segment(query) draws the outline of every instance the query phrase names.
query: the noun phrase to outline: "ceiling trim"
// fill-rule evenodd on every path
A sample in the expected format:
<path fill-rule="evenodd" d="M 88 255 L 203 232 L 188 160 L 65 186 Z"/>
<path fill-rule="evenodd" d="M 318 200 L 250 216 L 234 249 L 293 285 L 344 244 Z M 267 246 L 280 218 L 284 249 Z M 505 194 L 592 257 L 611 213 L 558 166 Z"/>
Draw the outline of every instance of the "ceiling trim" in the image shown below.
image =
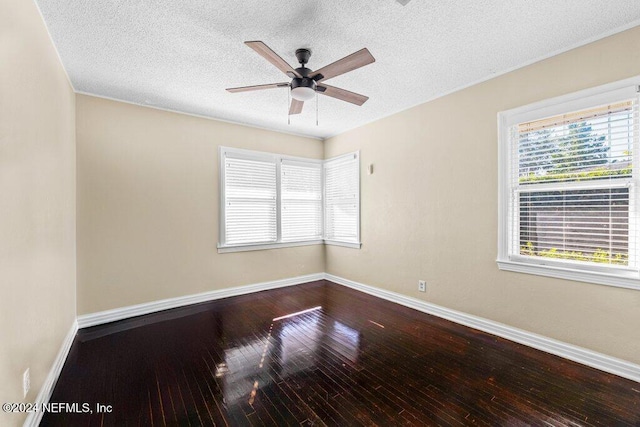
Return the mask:
<path fill-rule="evenodd" d="M 56 44 L 52 36 L 41 9 L 38 3 L 34 0 L 32 3 L 36 8 L 43 24 L 47 34 L 50 42 L 54 50 L 59 63 L 73 92 L 77 93 L 63 62 Z"/>
<path fill-rule="evenodd" d="M 255 125 L 241 122 L 228 120 L 207 116 L 179 111 L 156 106 L 148 104 L 143 104 L 134 102 L 86 92 L 73 90 L 75 94 L 88 96 L 131 105 L 182 115 L 219 122 L 242 126 L 262 130 L 300 137 L 322 141 L 324 142 L 325 138 L 318 137 L 300 133 L 283 131 L 278 129 Z"/>

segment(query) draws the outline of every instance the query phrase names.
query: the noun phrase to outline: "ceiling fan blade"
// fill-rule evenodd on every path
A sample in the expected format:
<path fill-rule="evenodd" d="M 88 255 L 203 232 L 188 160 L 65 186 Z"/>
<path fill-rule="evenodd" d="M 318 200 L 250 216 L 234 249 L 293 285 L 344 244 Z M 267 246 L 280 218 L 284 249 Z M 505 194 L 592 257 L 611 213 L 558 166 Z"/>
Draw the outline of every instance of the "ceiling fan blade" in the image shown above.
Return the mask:
<path fill-rule="evenodd" d="M 304 101 L 300 101 L 292 98 L 289 113 L 289 115 L 300 114 L 302 110 L 304 103 Z"/>
<path fill-rule="evenodd" d="M 375 62 L 375 58 L 370 53 L 366 47 L 356 52 L 343 58 L 320 69 L 315 71 L 309 76 L 318 81 L 326 80 Z M 314 78 L 315 77 L 321 75 L 323 76 L 318 79 Z"/>
<path fill-rule="evenodd" d="M 249 86 L 232 88 L 227 88 L 226 90 L 233 93 L 249 91 L 268 89 L 280 87 L 288 87 L 290 83 L 278 83 L 258 85 Z"/>
<path fill-rule="evenodd" d="M 369 99 L 367 96 L 362 95 L 339 88 L 331 86 L 324 84 L 318 85 L 317 91 L 322 94 L 354 104 L 360 106 Z M 324 92 L 322 89 L 325 88 Z"/>
<path fill-rule="evenodd" d="M 245 44 L 251 48 L 283 72 L 291 77 L 302 77 L 299 73 L 292 68 L 289 64 L 264 43 L 261 41 L 246 41 Z"/>

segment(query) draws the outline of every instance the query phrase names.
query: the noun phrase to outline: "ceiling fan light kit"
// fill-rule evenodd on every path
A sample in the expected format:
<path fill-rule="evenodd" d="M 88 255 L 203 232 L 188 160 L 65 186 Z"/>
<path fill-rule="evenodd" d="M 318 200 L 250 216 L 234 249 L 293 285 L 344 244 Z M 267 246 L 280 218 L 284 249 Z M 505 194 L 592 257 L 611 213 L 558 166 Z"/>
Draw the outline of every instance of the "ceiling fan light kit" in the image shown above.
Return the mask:
<path fill-rule="evenodd" d="M 315 95 L 315 88 L 311 87 L 303 86 L 301 82 L 301 86 L 295 86 L 292 82 L 291 94 L 292 98 L 301 101 L 307 101 L 312 99 Z"/>
<path fill-rule="evenodd" d="M 360 106 L 369 99 L 366 96 L 335 87 L 327 85 L 323 81 L 349 72 L 374 62 L 376 60 L 366 48 L 360 50 L 320 69 L 314 71 L 306 67 L 312 52 L 308 49 L 297 49 L 295 54 L 301 66 L 294 69 L 283 59 L 261 41 L 248 41 L 244 43 L 251 48 L 291 78 L 290 82 L 266 84 L 232 88 L 226 90 L 232 93 L 268 89 L 282 87 L 288 87 L 292 98 L 289 111 L 289 115 L 301 113 L 304 102 L 310 100 L 319 93 Z"/>

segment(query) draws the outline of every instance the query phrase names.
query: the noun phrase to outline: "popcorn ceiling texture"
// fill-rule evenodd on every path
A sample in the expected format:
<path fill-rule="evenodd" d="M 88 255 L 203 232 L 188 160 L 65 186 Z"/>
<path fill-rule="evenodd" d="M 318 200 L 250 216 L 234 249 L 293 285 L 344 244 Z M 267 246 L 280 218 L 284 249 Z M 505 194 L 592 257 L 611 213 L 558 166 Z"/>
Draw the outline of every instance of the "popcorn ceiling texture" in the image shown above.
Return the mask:
<path fill-rule="evenodd" d="M 76 91 L 156 107 L 321 138 L 332 136 L 539 59 L 640 24 L 640 0 L 535 0 L 414 0 L 404 7 L 393 0 L 353 0 L 340 2 L 325 0 L 234 1 L 176 0 L 36 0 Z M 249 40 L 262 40 L 293 66 L 297 66 L 294 53 L 297 48 L 310 48 L 313 53 L 307 67 L 317 69 L 364 47 L 368 48 L 376 59 L 375 63 L 327 81 L 332 85 L 369 96 L 370 100 L 360 107 L 324 96 L 319 97 L 319 127 L 315 122 L 315 101 L 307 102 L 301 115 L 291 117 L 291 124 L 287 125 L 288 95 L 285 88 L 230 94 L 224 88 L 288 81 L 287 77 L 243 43 Z"/>

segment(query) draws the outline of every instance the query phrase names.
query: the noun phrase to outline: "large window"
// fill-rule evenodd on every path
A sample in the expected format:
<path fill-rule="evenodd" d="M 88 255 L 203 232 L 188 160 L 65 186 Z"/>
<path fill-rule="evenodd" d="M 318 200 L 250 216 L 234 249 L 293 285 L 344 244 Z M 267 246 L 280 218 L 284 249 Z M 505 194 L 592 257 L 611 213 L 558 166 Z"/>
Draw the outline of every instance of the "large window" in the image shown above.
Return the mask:
<path fill-rule="evenodd" d="M 222 147 L 219 151 L 220 165 L 220 229 L 219 252 L 260 249 L 321 243 L 325 242 L 359 248 L 359 163 L 358 154 L 354 153 L 325 161 Z"/>
<path fill-rule="evenodd" d="M 504 269 L 635 288 L 639 288 L 638 217 L 638 94 L 635 86 L 626 81 L 500 114 L 500 234 L 498 264 Z"/>

